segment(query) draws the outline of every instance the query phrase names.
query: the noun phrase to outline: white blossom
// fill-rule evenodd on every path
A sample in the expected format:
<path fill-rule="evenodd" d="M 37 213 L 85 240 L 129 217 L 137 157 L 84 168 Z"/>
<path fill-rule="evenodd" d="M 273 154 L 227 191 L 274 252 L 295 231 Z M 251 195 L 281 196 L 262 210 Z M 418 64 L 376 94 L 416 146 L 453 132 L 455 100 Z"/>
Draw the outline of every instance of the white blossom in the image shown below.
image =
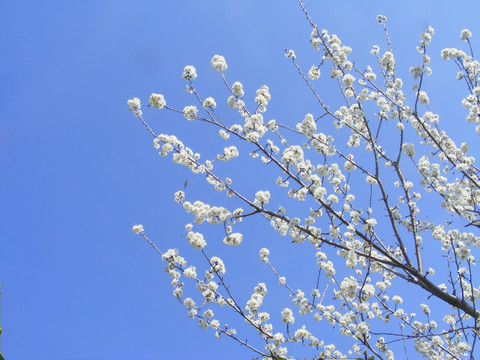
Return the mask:
<path fill-rule="evenodd" d="M 268 262 L 268 256 L 270 253 L 270 251 L 266 248 L 262 248 L 260 251 L 260 258 L 262 261 L 263 262 Z"/>
<path fill-rule="evenodd" d="M 154 107 L 158 109 L 161 109 L 165 107 L 166 106 L 166 102 L 163 95 L 161 94 L 157 94 L 153 93 L 150 95 L 149 104 L 153 107 Z"/>
<path fill-rule="evenodd" d="M 293 324 L 295 321 L 292 310 L 288 308 L 284 308 L 281 313 L 281 319 L 282 323 L 288 324 L 291 323 Z"/>
<path fill-rule="evenodd" d="M 418 97 L 420 103 L 426 105 L 429 103 L 429 99 L 427 93 L 423 91 L 420 91 Z"/>
<path fill-rule="evenodd" d="M 143 227 L 140 223 L 139 225 L 135 224 L 132 228 L 132 232 L 135 234 L 138 234 L 144 231 Z"/>
<path fill-rule="evenodd" d="M 375 178 L 369 175 L 366 177 L 366 181 L 368 184 L 375 185 L 379 182 L 375 179 Z"/>
<path fill-rule="evenodd" d="M 142 115 L 142 111 L 140 110 L 141 106 L 141 104 L 140 99 L 136 98 L 132 98 L 134 99 L 129 99 L 127 102 L 128 107 L 129 105 L 129 110 L 131 111 L 138 117 Z"/>
<path fill-rule="evenodd" d="M 294 50 L 288 50 L 287 52 L 286 50 L 285 57 L 295 59 L 296 57 Z"/>
<path fill-rule="evenodd" d="M 186 119 L 192 121 L 197 117 L 198 109 L 195 107 L 197 106 L 187 106 L 183 109 L 183 113 Z"/>
<path fill-rule="evenodd" d="M 201 233 L 190 231 L 187 235 L 187 240 L 193 248 L 198 249 L 203 249 L 206 245 L 206 241 L 205 241 L 203 236 Z"/>
<path fill-rule="evenodd" d="M 182 76 L 183 79 L 187 81 L 191 80 L 195 80 L 197 77 L 197 75 L 195 67 L 191 66 L 186 66 L 183 71 Z"/>
<path fill-rule="evenodd" d="M 312 66 L 309 71 L 308 74 L 310 80 L 315 80 L 319 79 L 320 75 L 320 69 L 318 67 L 314 66 Z"/>
<path fill-rule="evenodd" d="M 463 41 L 467 41 L 472 35 L 472 33 L 467 29 L 463 29 L 461 32 L 460 39 Z"/>
<path fill-rule="evenodd" d="M 234 233 L 229 235 L 223 239 L 224 244 L 232 246 L 237 246 L 242 242 L 243 236 L 241 233 Z"/>
<path fill-rule="evenodd" d="M 395 65 L 395 60 L 393 55 L 390 51 L 386 51 L 388 52 L 385 52 L 383 56 L 382 55 L 381 64 L 382 68 L 389 71 L 394 69 Z"/>
<path fill-rule="evenodd" d="M 192 278 L 196 278 L 197 276 L 196 270 L 195 266 L 190 266 L 184 270 L 184 275 L 187 277 Z"/>
<path fill-rule="evenodd" d="M 224 71 L 227 69 L 227 65 L 224 57 L 219 55 L 214 55 L 211 61 L 212 66 L 215 71 Z"/>
<path fill-rule="evenodd" d="M 376 18 L 378 23 L 383 23 L 387 20 L 386 16 L 382 15 L 377 15 L 377 17 Z"/>
<path fill-rule="evenodd" d="M 349 74 L 345 74 L 342 80 L 345 85 L 347 88 L 352 86 L 355 80 L 355 77 L 353 75 Z"/>
<path fill-rule="evenodd" d="M 244 96 L 244 92 L 242 83 L 237 81 L 232 86 L 232 90 L 233 94 L 237 95 L 238 96 L 242 97 Z"/>
<path fill-rule="evenodd" d="M 185 193 L 182 191 L 177 191 L 174 195 L 174 200 L 177 204 L 178 203 L 182 202 L 185 198 Z"/>
<path fill-rule="evenodd" d="M 410 157 L 416 156 L 415 155 L 414 145 L 411 143 L 404 143 L 403 145 L 402 143 L 402 148 L 406 155 Z"/>
<path fill-rule="evenodd" d="M 400 296 L 396 295 L 392 297 L 392 300 L 396 302 L 397 304 L 401 304 L 403 303 L 403 299 Z"/>
<path fill-rule="evenodd" d="M 257 191 L 255 194 L 255 201 L 254 203 L 259 205 L 262 206 L 268 204 L 270 197 L 270 192 L 268 191 Z"/>
<path fill-rule="evenodd" d="M 203 103 L 203 108 L 214 108 L 216 107 L 216 103 L 214 99 L 211 97 L 207 97 Z"/>

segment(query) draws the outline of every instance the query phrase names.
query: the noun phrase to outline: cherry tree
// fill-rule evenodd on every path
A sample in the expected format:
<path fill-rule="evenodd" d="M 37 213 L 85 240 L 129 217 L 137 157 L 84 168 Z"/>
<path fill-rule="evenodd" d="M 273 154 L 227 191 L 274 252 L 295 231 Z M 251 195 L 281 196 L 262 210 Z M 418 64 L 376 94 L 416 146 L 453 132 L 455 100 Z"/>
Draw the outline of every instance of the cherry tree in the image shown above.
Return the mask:
<path fill-rule="evenodd" d="M 428 77 L 431 73 L 429 47 L 434 31 L 430 26 L 419 37 L 417 65 L 409 67 L 410 78 L 402 80 L 398 75 L 397 64 L 384 16 L 378 15 L 377 20 L 384 33 L 384 46 L 373 46 L 370 66 L 360 67 L 350 57 L 352 48 L 343 44 L 338 36 L 318 27 L 301 1 L 297 1 L 311 27 L 310 45 L 318 55 L 316 64 L 304 67 L 293 50 L 285 49 L 285 55 L 317 103 L 317 108 L 308 109 L 296 125 L 267 118 L 267 108 L 271 99 L 269 86 L 263 85 L 253 95 L 246 92 L 241 82 L 228 79 L 227 60 L 221 55 L 212 56 L 211 65 L 225 87 L 224 98 L 200 95 L 206 90 L 195 87 L 197 73 L 194 66 L 185 66 L 182 76 L 193 103 L 177 108 L 169 105 L 164 94 L 152 93 L 149 99 L 151 117 L 162 117 L 167 111 L 188 121 L 204 123 L 203 131 L 219 133 L 218 144 L 208 144 L 213 154 L 206 160 L 178 136 L 158 133 L 144 116 L 139 98 L 128 99 L 129 108 L 153 137 L 153 146 L 162 157 L 172 157 L 174 163 L 184 166 L 223 196 L 222 204 L 206 202 L 188 198 L 185 188 L 176 192 L 172 199 L 188 213 L 184 239 L 177 248 L 161 249 L 140 223 L 133 226 L 133 232 L 144 238 L 160 255 L 171 281 L 174 296 L 200 328 L 209 329 L 219 339 L 229 338 L 250 349 L 256 358 L 273 359 L 308 358 L 325 359 L 400 359 L 421 356 L 431 359 L 474 359 L 480 334 L 479 311 L 480 283 L 475 275 L 476 256 L 480 242 L 480 172 L 465 143 L 458 144 L 443 130 L 439 114 L 429 106 Z M 260 218 L 254 226 L 266 225 L 272 234 L 278 233 L 277 243 L 288 242 L 302 249 L 302 257 L 295 260 L 311 264 L 313 271 L 301 275 L 309 278 L 314 287 L 299 287 L 276 262 L 286 254 L 264 246 L 248 258 L 263 262 L 270 276 L 267 282 L 263 273 L 249 295 L 235 293 L 236 285 L 243 280 L 228 273 L 229 266 L 222 258 L 222 249 L 233 247 L 240 249 L 249 239 L 242 230 L 252 218 Z M 469 30 L 463 30 L 459 37 L 466 45 L 464 50 L 445 48 L 440 55 L 458 68 L 452 75 L 465 84 L 464 106 L 465 130 L 480 133 L 480 63 L 474 59 Z M 251 176 L 270 178 L 271 188 L 260 187 L 250 193 L 232 177 L 224 176 L 243 155 L 266 170 Z M 341 105 L 332 107 L 324 100 L 318 84 L 328 84 L 331 93 L 337 92 Z M 283 309 L 271 311 L 267 308 L 272 278 L 276 287 L 275 300 L 288 302 Z M 198 255 L 193 264 L 183 254 L 182 246 L 195 249 Z M 207 224 L 215 225 L 220 231 L 206 235 Z M 325 331 L 336 332 L 335 341 L 326 340 Z M 207 241 L 217 243 L 214 254 L 208 250 Z M 228 103 L 229 112 L 220 111 L 219 102 Z M 229 314 L 228 322 L 217 317 L 216 313 Z M 240 319 L 239 327 L 231 327 L 232 319 Z"/>

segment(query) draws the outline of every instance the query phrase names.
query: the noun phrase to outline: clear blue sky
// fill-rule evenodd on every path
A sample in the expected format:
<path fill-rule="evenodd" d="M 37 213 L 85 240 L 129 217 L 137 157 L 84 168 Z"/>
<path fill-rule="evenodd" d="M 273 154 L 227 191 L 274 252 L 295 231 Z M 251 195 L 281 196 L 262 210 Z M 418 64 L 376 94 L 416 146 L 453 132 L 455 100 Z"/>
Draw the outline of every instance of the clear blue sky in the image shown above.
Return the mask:
<path fill-rule="evenodd" d="M 153 239 L 166 243 L 162 248 L 179 247 L 188 217 L 172 201 L 172 193 L 182 187 L 185 179 L 189 179 L 188 196 L 205 199 L 203 185 L 196 185 L 192 175 L 155 154 L 149 135 L 128 110 L 125 100 L 139 96 L 145 105 L 151 92 L 165 93 L 168 104 L 180 108 L 191 103 L 180 75 L 185 65 L 195 65 L 199 76 L 197 83 L 204 95 L 224 94 L 218 75 L 211 70 L 210 59 L 215 54 L 225 55 L 229 68 L 226 74 L 231 82 L 240 80 L 250 94 L 264 83 L 271 87 L 272 101 L 267 117 L 294 124 L 316 108 L 292 66 L 284 57 L 283 48 L 294 48 L 306 70 L 313 64 L 316 54 L 308 44 L 310 29 L 295 0 L 119 1 L 96 0 L 74 1 L 24 1 L 0 0 L 0 169 L 0 221 L 1 227 L 0 258 L 2 353 L 9 360 L 46 359 L 246 359 L 251 353 L 230 341 L 218 341 L 210 331 L 200 330 L 174 299 L 160 259 L 150 247 L 130 232 L 134 222 L 142 223 Z M 372 59 L 368 54 L 373 43 L 385 47 L 381 30 L 374 18 L 380 13 L 385 14 L 399 65 L 405 72 L 419 61 L 415 49 L 421 32 L 430 24 L 437 30 L 430 51 L 434 73 L 429 88 L 433 104 L 457 121 L 464 121 L 464 114 L 455 115 L 459 108 L 440 108 L 455 89 L 455 65 L 443 63 L 439 55 L 442 48 L 463 46 L 458 34 L 464 27 L 473 31 L 473 45 L 480 50 L 479 4 L 473 0 L 461 2 L 429 0 L 383 1 L 306 1 L 306 5 L 319 26 L 337 34 L 354 49 L 352 56 L 364 65 Z M 147 110 L 145 116 L 159 132 L 178 133 L 192 146 L 207 148 L 201 126 L 188 124 L 183 118 Z M 253 265 L 231 276 L 250 278 L 262 268 L 257 255 L 261 245 L 246 241 L 245 250 L 252 249 L 254 256 L 240 261 Z M 276 235 L 253 228 L 250 237 Z M 249 292 L 256 283 L 247 281 L 238 288 Z M 235 171 L 240 183 L 254 176 Z"/>

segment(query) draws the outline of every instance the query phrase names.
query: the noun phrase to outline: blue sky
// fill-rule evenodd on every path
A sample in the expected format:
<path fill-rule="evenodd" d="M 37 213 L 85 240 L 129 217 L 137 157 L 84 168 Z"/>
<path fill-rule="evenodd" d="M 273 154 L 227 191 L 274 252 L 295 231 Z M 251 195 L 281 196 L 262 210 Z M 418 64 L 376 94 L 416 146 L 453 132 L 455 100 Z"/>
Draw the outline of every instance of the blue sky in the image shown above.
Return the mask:
<path fill-rule="evenodd" d="M 184 65 L 195 65 L 199 76 L 196 83 L 204 96 L 227 97 L 217 74 L 211 70 L 210 59 L 215 54 L 225 55 L 229 68 L 226 73 L 229 81 L 241 81 L 250 94 L 263 84 L 267 84 L 273 97 L 267 116 L 293 125 L 316 106 L 290 63 L 283 55 L 283 48 L 294 48 L 301 63 L 307 70 L 317 58 L 308 42 L 311 30 L 295 0 L 122 1 L 16 1 L 0 0 L 0 88 L 2 103 L 0 110 L 0 221 L 3 235 L 0 244 L 0 281 L 2 285 L 2 353 L 9 359 L 243 359 L 252 354 L 231 341 L 218 341 L 211 332 L 200 330 L 174 299 L 160 259 L 149 246 L 131 233 L 133 223 L 142 223 L 153 239 L 166 247 L 185 247 L 183 225 L 191 220 L 173 200 L 172 194 L 188 179 L 187 197 L 208 199 L 205 185 L 184 169 L 155 154 L 150 137 L 125 104 L 127 99 L 138 96 L 145 105 L 151 92 L 165 93 L 168 104 L 180 108 L 191 103 L 181 76 Z M 339 35 L 344 43 L 353 47 L 352 57 L 365 66 L 371 59 L 369 52 L 373 43 L 386 47 L 375 15 L 386 14 L 394 49 L 403 72 L 420 61 L 415 50 L 421 32 L 430 24 L 437 30 L 430 50 L 433 72 L 429 88 L 433 106 L 440 108 L 445 119 L 465 120 L 459 106 L 444 106 L 445 99 L 464 95 L 454 80 L 456 68 L 440 59 L 441 48 L 464 46 L 458 36 L 463 27 L 472 30 L 474 49 L 480 33 L 478 19 L 479 5 L 473 0 L 458 5 L 451 1 L 417 0 L 395 1 L 306 1 L 306 6 L 319 26 Z M 183 118 L 148 110 L 144 116 L 158 132 L 178 134 L 187 143 L 208 153 L 211 136 L 202 125 L 187 123 Z M 252 224 L 243 230 L 253 238 L 262 237 L 257 244 L 245 240 L 245 253 L 253 250 L 254 257 L 241 259 L 231 277 L 253 279 L 262 268 L 257 255 L 262 242 L 275 235 Z M 248 192 L 259 187 L 264 180 L 238 168 L 232 171 Z M 239 285 L 239 293 L 250 291 L 255 283 L 247 279 Z M 280 266 L 290 261 L 279 254 L 277 260 Z M 235 259 L 235 253 L 226 251 L 225 257 Z M 301 267 L 294 276 L 302 277 Z"/>

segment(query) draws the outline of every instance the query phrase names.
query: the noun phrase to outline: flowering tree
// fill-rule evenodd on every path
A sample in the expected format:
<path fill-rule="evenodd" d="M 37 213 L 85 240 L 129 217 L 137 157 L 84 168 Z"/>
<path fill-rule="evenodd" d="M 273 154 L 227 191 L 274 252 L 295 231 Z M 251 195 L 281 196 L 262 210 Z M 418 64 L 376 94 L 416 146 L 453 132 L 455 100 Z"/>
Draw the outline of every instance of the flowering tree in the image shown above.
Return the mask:
<path fill-rule="evenodd" d="M 257 356 L 267 359 L 308 357 L 320 359 L 370 358 L 381 359 L 407 358 L 413 351 L 432 359 L 473 359 L 480 332 L 479 283 L 474 273 L 476 247 L 480 247 L 480 237 L 476 235 L 480 222 L 480 174 L 465 142 L 458 146 L 441 127 L 438 114 L 429 108 L 429 98 L 423 84 L 431 73 L 428 49 L 434 30 L 430 27 L 423 33 L 418 46 L 419 64 L 410 68 L 414 89 L 405 92 L 402 79 L 397 76 L 396 63 L 383 15 L 376 18 L 385 31 L 386 51 L 375 45 L 371 52 L 374 65 L 359 69 L 349 57 L 351 48 L 342 44 L 337 36 L 319 28 L 310 17 L 302 1 L 297 0 L 312 28 L 310 45 L 319 52 L 318 63 L 304 71 L 292 49 L 284 52 L 320 106 L 294 126 L 264 118 L 271 97 L 266 84 L 256 91 L 253 108 L 247 105 L 249 97 L 240 82 L 231 82 L 226 78 L 227 63 L 223 56 L 215 55 L 210 62 L 226 87 L 228 107 L 238 110 L 237 122 L 216 110 L 217 102 L 213 97 L 202 97 L 194 84 L 197 74 L 193 66 L 185 66 L 182 76 L 196 104 L 179 109 L 167 105 L 164 95 L 152 93 L 148 106 L 182 115 L 188 120 L 206 123 L 205 131 L 214 130 L 227 145 L 207 161 L 173 135 L 157 134 L 144 118 L 138 97 L 128 101 L 129 108 L 153 136 L 153 144 L 163 158 L 171 154 L 173 161 L 188 168 L 226 196 L 224 207 L 199 201 L 187 201 L 184 191 L 175 192 L 174 198 L 194 220 L 185 226 L 187 243 L 200 254 L 204 263 L 189 265 L 178 249 L 160 250 L 148 237 L 142 225 L 133 225 L 133 232 L 140 235 L 159 253 L 172 280 L 173 294 L 202 329 L 212 328 L 216 337 L 230 338 L 251 349 Z M 301 262 L 312 262 L 316 270 L 310 274 L 316 285 L 312 288 L 297 288 L 275 264 L 275 258 L 283 256 L 265 248 L 259 249 L 259 255 L 292 305 L 274 313 L 265 309 L 267 294 L 266 280 L 261 278 L 245 302 L 235 291 L 234 278 L 229 277 L 222 256 L 209 253 L 205 233 L 198 231 L 201 224 L 221 225 L 224 245 L 237 248 L 244 240 L 241 223 L 251 217 L 261 217 L 273 230 L 305 250 Z M 442 50 L 441 57 L 458 65 L 457 79 L 465 82 L 466 96 L 461 103 L 467 108 L 466 122 L 476 124 L 475 132 L 480 135 L 480 63 L 473 59 L 469 30 L 463 30 L 460 38 L 468 44 L 468 52 L 451 48 Z M 230 177 L 223 177 L 216 171 L 221 162 L 235 162 L 244 149 L 255 162 L 265 164 L 265 176 L 274 176 L 278 190 L 260 188 L 252 195 L 242 192 Z M 324 101 L 315 84 L 322 81 L 321 71 L 333 80 L 343 105 L 333 108 Z M 241 332 L 216 318 L 217 309 L 227 309 L 246 324 Z M 336 342 L 328 343 L 323 337 L 324 329 L 335 329 L 338 333 Z M 244 332 L 252 328 L 257 340 L 246 340 Z M 332 125 L 332 134 L 320 132 Z M 402 295 L 413 290 L 418 296 Z M 435 218 L 428 217 L 435 208 Z"/>

